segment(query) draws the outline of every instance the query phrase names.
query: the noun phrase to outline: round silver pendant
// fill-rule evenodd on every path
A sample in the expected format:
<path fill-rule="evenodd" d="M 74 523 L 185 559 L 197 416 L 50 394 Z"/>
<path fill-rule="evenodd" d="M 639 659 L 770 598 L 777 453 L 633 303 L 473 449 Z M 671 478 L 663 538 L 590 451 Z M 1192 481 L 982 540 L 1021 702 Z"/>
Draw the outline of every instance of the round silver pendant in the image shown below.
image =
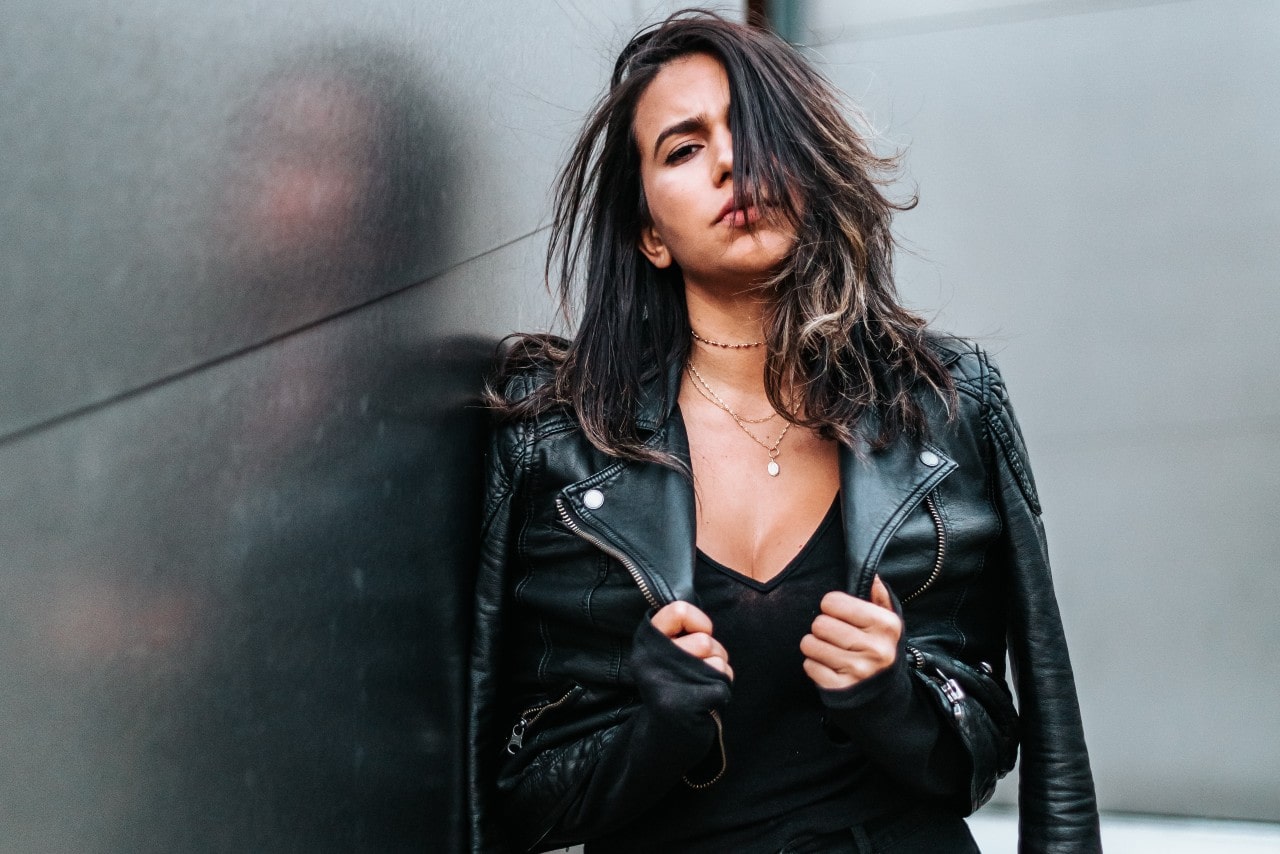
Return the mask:
<path fill-rule="evenodd" d="M 777 477 L 780 472 L 780 468 L 778 464 L 775 460 L 770 460 L 767 468 L 768 474 L 772 477 Z"/>

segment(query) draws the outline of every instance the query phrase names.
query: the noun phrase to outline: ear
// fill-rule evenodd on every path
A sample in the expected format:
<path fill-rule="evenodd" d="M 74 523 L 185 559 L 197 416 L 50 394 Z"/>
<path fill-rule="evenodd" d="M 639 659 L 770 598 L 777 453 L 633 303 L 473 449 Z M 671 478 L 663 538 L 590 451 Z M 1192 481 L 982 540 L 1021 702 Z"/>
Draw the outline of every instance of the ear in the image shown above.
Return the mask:
<path fill-rule="evenodd" d="M 640 251 L 656 268 L 663 269 L 670 267 L 673 262 L 669 251 L 652 224 L 642 227 L 638 241 L 638 247 Z"/>

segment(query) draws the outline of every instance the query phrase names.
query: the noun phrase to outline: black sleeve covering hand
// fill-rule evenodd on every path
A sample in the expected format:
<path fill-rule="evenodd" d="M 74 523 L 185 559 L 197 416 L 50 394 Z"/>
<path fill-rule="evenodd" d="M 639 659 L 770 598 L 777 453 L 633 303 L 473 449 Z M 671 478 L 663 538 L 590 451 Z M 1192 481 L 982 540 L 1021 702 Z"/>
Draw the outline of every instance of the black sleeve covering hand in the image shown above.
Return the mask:
<path fill-rule="evenodd" d="M 718 723 L 712 713 L 721 711 L 730 699 L 730 680 L 702 661 L 683 651 L 645 619 L 635 631 L 630 664 L 639 700 L 616 725 L 541 753 L 517 779 L 505 779 L 499 784 L 507 792 L 508 812 L 522 828 L 546 826 L 538 838 L 522 841 L 528 846 L 569 845 L 604 834 L 635 818 L 681 781 L 681 777 L 705 758 L 716 739 Z"/>
<path fill-rule="evenodd" d="M 909 790 L 930 798 L 952 799 L 966 790 L 968 763 L 963 745 L 953 729 L 943 721 L 928 687 L 913 677 L 907 664 L 905 638 L 900 638 L 894 663 L 887 669 L 848 688 L 837 690 L 818 689 L 827 711 L 827 721 L 853 740 L 894 780 Z M 895 613 L 902 618 L 902 609 L 898 598 L 890 591 Z"/>

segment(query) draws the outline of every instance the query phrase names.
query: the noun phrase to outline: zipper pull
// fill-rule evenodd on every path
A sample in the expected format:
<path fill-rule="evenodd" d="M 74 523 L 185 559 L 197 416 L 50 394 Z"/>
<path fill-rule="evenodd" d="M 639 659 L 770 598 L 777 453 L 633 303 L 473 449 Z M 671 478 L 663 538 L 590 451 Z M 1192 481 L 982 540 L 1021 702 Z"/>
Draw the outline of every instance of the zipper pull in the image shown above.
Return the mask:
<path fill-rule="evenodd" d="M 524 735 L 526 729 L 528 725 L 528 721 L 525 717 L 521 717 L 513 728 L 512 733 L 506 748 L 508 753 L 514 755 L 522 748 Z"/>
<path fill-rule="evenodd" d="M 962 702 L 966 696 L 963 690 L 955 679 L 949 677 L 939 669 L 935 668 L 940 678 L 940 687 L 944 695 L 952 705 L 953 715 L 958 719 L 962 718 L 964 713 Z"/>

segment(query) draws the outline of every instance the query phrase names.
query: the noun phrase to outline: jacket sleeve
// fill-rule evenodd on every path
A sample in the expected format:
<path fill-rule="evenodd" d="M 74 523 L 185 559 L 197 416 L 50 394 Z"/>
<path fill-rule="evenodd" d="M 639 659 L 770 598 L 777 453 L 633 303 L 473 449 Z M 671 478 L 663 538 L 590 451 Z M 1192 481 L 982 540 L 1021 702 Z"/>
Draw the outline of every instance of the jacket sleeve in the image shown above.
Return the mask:
<path fill-rule="evenodd" d="M 1028 464 L 1022 435 L 999 372 L 988 363 L 984 372 L 984 420 L 996 449 L 996 499 L 1004 524 L 1002 547 L 1008 573 L 1008 644 L 1022 727 L 1022 756 L 1020 768 L 1020 854 L 1082 854 L 1102 851 L 1095 795 L 1071 666 L 1052 582 L 1038 496 Z"/>
<path fill-rule="evenodd" d="M 467 718 L 467 776 L 471 851 L 493 854 L 507 850 L 496 811 L 495 799 L 498 764 L 502 747 L 500 723 L 497 719 L 499 654 L 502 640 L 502 613 L 512 518 L 512 507 L 525 452 L 524 425 L 512 424 L 494 429 L 486 461 L 486 492 L 481 535 L 481 549 L 476 585 L 470 664 L 470 688 Z"/>
<path fill-rule="evenodd" d="M 972 763 L 967 755 L 966 744 L 950 721 L 939 714 L 939 704 L 927 681 L 912 676 L 914 660 L 909 653 L 904 633 L 894 664 L 875 676 L 842 690 L 819 689 L 829 722 L 858 741 L 867 754 L 893 779 L 906 789 L 928 798 L 959 804 L 958 812 L 968 814 L 974 808 L 969 806 Z M 901 608 L 894 596 L 895 609 L 901 617 Z"/>
<path fill-rule="evenodd" d="M 1019 721 L 1008 689 L 990 673 L 967 663 L 952 651 L 924 645 L 917 647 L 907 640 L 891 668 L 841 692 L 821 692 L 833 723 L 858 738 L 872 758 L 894 779 L 909 790 L 952 806 L 958 815 L 970 815 L 991 798 L 999 779 L 1012 770 L 1017 754 Z"/>

